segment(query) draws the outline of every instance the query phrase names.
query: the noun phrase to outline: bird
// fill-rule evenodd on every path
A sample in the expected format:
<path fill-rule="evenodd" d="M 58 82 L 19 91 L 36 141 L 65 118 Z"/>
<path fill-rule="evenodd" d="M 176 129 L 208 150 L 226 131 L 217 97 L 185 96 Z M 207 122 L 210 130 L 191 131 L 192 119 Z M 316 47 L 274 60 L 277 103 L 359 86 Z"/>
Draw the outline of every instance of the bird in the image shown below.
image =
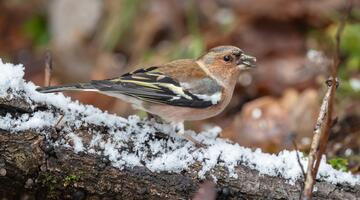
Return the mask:
<path fill-rule="evenodd" d="M 200 146 L 202 144 L 184 132 L 184 121 L 193 121 L 206 119 L 217 115 L 224 110 L 231 100 L 236 83 L 241 72 L 247 70 L 256 66 L 256 58 L 252 56 L 245 54 L 243 50 L 234 46 L 226 45 L 228 46 L 219 46 L 212 48 L 197 59 L 182 59 L 176 60 L 160 65 L 155 65 L 144 68 L 137 68 L 135 71 L 129 72 L 117 77 L 103 80 L 93 80 L 87 83 L 80 83 L 68 84 L 57 86 L 39 87 L 35 90 L 42 93 L 47 93 L 67 91 L 93 91 L 97 92 L 120 99 L 133 105 L 134 108 L 139 109 L 156 116 L 171 124 L 177 134 Z"/>

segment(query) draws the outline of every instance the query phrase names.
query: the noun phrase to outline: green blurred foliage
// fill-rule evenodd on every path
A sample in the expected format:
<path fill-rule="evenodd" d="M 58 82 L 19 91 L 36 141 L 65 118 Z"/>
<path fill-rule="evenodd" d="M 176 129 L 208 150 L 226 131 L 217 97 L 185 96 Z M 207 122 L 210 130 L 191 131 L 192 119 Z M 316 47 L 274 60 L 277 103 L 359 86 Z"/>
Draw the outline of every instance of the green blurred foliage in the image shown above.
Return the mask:
<path fill-rule="evenodd" d="M 187 18 L 188 30 L 190 34 L 190 39 L 189 44 L 181 56 L 195 58 L 200 56 L 205 50 L 205 46 L 202 34 L 200 29 L 199 16 L 196 9 L 194 0 L 190 1 L 188 1 L 187 10 Z"/>
<path fill-rule="evenodd" d="M 100 39 L 101 40 L 100 44 L 102 44 L 102 48 L 107 51 L 111 52 L 115 49 L 117 45 L 127 39 L 127 35 L 135 24 L 133 23 L 135 18 L 138 13 L 140 6 L 141 1 L 137 0 L 124 0 L 116 3 L 111 9 L 106 20 L 104 28 L 103 33 Z"/>
<path fill-rule="evenodd" d="M 341 171 L 347 172 L 349 170 L 348 167 L 348 160 L 344 158 L 335 158 L 328 160 L 328 162 L 332 167 Z"/>
<path fill-rule="evenodd" d="M 180 44 L 177 44 L 178 47 L 174 49 L 174 52 L 169 56 L 173 59 L 192 58 L 196 58 L 203 54 L 203 53 L 205 50 L 205 44 L 203 39 L 202 38 L 202 37 L 196 35 L 192 35 L 189 37 L 189 41 L 187 42 L 187 46 L 184 46 Z"/>
<path fill-rule="evenodd" d="M 360 70 L 360 24 L 350 24 L 345 27 L 344 32 L 342 38 L 341 48 L 347 55 L 347 59 L 345 63 L 346 69 L 349 73 Z"/>
<path fill-rule="evenodd" d="M 196 10 L 195 2 L 192 0 L 187 2 L 186 13 L 186 18 L 187 30 L 189 34 L 185 40 L 179 42 L 177 41 L 173 41 L 175 45 L 168 54 L 167 57 L 171 60 L 177 59 L 192 58 L 197 58 L 205 52 L 206 48 L 204 38 L 202 33 L 199 27 L 200 27 L 199 16 Z M 151 59 L 151 57 L 155 55 L 154 51 L 150 50 L 146 51 L 143 57 L 143 61 L 147 61 Z"/>
<path fill-rule="evenodd" d="M 46 45 L 50 40 L 50 35 L 46 18 L 47 17 L 39 15 L 35 15 L 33 16 L 27 20 L 26 20 L 22 26 L 22 30 L 27 37 L 29 37 L 36 47 L 40 47 Z"/>
<path fill-rule="evenodd" d="M 350 23 L 345 26 L 343 33 L 341 37 L 341 44 L 340 48 L 343 55 L 343 59 L 339 69 L 339 74 L 341 85 L 339 88 L 339 95 L 346 97 L 346 96 L 351 97 L 360 98 L 360 94 L 359 91 L 354 90 L 349 81 L 351 77 L 354 73 L 360 73 L 360 24 Z M 333 25 L 327 31 L 327 37 L 335 38 L 334 37 L 336 33 L 337 26 Z"/>
<path fill-rule="evenodd" d="M 340 71 L 340 77 L 343 83 L 341 88 L 339 92 L 342 94 L 352 97 L 360 98 L 360 92 L 355 90 L 351 85 L 349 81 L 353 73 L 360 72 L 360 24 L 348 24 L 345 28 L 342 37 L 341 49 L 345 54 L 346 58 L 341 66 Z"/>

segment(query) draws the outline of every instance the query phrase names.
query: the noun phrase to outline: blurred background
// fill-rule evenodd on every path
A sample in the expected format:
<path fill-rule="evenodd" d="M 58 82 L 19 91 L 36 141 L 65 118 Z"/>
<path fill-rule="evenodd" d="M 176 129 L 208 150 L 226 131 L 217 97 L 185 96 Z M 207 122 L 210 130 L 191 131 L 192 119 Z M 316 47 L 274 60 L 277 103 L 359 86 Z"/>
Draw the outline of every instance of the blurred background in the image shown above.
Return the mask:
<path fill-rule="evenodd" d="M 332 60 L 334 42 L 333 38 L 346 0 L 225 0 L 197 1 L 155 0 L 149 1 L 126 0 L 0 0 L 0 56 L 5 62 L 22 63 L 26 66 L 26 79 L 43 86 L 45 51 L 50 50 L 53 57 L 54 69 L 52 77 L 52 85 L 114 77 L 135 68 L 159 64 L 181 58 L 196 58 L 209 48 L 219 45 L 232 45 L 240 47 L 249 54 L 258 57 L 258 67 L 254 70 L 244 73 L 240 77 L 231 103 L 221 115 L 207 120 L 188 123 L 187 128 L 200 131 L 214 125 L 222 126 L 223 132 L 221 136 L 245 146 L 254 148 L 259 147 L 268 152 L 277 152 L 284 149 L 293 149 L 292 141 L 295 140 L 299 149 L 307 152 L 322 98 L 326 88 L 324 82 L 328 76 Z M 336 112 L 339 120 L 332 131 L 327 151 L 330 163 L 337 168 L 359 174 L 360 167 L 360 4 L 357 0 L 342 37 L 340 77 L 341 84 L 337 91 Z M 129 104 L 103 95 L 88 92 L 86 93 L 65 93 L 72 98 L 122 116 L 134 114 L 145 116 L 145 113 L 133 110 Z"/>

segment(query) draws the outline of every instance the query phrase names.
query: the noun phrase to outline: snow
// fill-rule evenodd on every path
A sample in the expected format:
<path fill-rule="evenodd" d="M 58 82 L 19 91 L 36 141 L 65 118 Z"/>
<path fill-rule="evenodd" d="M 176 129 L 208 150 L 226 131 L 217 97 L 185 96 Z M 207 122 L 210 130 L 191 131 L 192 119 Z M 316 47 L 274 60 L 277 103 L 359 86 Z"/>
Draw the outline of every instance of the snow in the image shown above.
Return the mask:
<path fill-rule="evenodd" d="M 211 178 L 215 179 L 214 168 L 219 166 L 227 169 L 230 178 L 238 178 L 236 167 L 240 164 L 260 172 L 260 174 L 285 178 L 289 183 L 294 184 L 297 180 L 302 179 L 301 170 L 298 164 L 295 151 L 289 151 L 285 150 L 276 155 L 264 153 L 259 149 L 253 150 L 249 148 L 242 147 L 237 144 L 232 144 L 226 140 L 216 137 L 222 130 L 218 127 L 208 128 L 199 134 L 189 130 L 185 132 L 198 140 L 209 146 L 205 148 L 196 148 L 189 142 L 175 134 L 171 125 L 158 123 L 141 119 L 137 116 L 131 116 L 127 119 L 104 112 L 92 106 L 82 104 L 60 94 L 42 94 L 35 91 L 36 87 L 33 83 L 24 81 L 24 67 L 20 65 L 7 64 L 0 61 L 0 98 L 10 99 L 18 96 L 23 98 L 34 108 L 39 105 L 47 105 L 48 110 L 38 110 L 28 114 L 26 113 L 16 117 L 10 114 L 0 115 L 0 128 L 14 133 L 30 129 L 34 129 L 50 138 L 48 129 L 55 126 L 63 114 L 63 118 L 58 125 L 60 137 L 53 145 L 62 146 L 73 149 L 77 153 L 94 154 L 101 155 L 108 159 L 112 165 L 120 170 L 125 167 L 144 166 L 155 172 L 166 171 L 175 173 L 190 169 L 193 164 L 200 163 L 202 167 L 198 173 L 199 178 Z M 325 156 L 321 162 L 317 179 L 335 184 L 346 183 L 351 185 L 360 184 L 360 177 L 333 169 L 326 161 Z M 300 152 L 300 161 L 306 170 L 307 158 Z M 104 129 L 96 130 L 98 126 L 106 127 Z M 164 132 L 164 137 L 158 134 Z M 87 131 L 75 131 L 79 129 Z M 51 111 L 56 110 L 60 112 Z"/>
<path fill-rule="evenodd" d="M 74 133 L 69 133 L 68 136 L 73 142 L 73 148 L 75 153 L 76 153 L 84 151 L 84 147 L 82 141 L 82 139 Z"/>

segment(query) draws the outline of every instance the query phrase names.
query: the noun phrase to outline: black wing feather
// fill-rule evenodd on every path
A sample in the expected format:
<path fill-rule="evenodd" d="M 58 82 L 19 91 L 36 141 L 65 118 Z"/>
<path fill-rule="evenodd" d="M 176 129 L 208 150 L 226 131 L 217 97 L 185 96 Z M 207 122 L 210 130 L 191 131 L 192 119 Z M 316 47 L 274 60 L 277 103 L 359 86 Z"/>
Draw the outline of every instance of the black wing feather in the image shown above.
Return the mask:
<path fill-rule="evenodd" d="M 204 100 L 199 98 L 193 94 L 189 91 L 181 88 L 180 83 L 172 78 L 165 75 L 157 71 L 156 72 L 157 67 L 151 67 L 149 68 L 136 70 L 136 71 L 125 74 L 118 78 L 111 79 L 105 80 L 96 80 L 91 82 L 91 85 L 95 88 L 101 91 L 107 92 L 117 93 L 126 95 L 146 101 L 170 105 L 176 106 L 198 108 L 204 108 L 214 105 L 211 101 Z M 183 95 L 180 94 L 173 90 L 173 88 L 178 89 L 182 89 Z"/>

